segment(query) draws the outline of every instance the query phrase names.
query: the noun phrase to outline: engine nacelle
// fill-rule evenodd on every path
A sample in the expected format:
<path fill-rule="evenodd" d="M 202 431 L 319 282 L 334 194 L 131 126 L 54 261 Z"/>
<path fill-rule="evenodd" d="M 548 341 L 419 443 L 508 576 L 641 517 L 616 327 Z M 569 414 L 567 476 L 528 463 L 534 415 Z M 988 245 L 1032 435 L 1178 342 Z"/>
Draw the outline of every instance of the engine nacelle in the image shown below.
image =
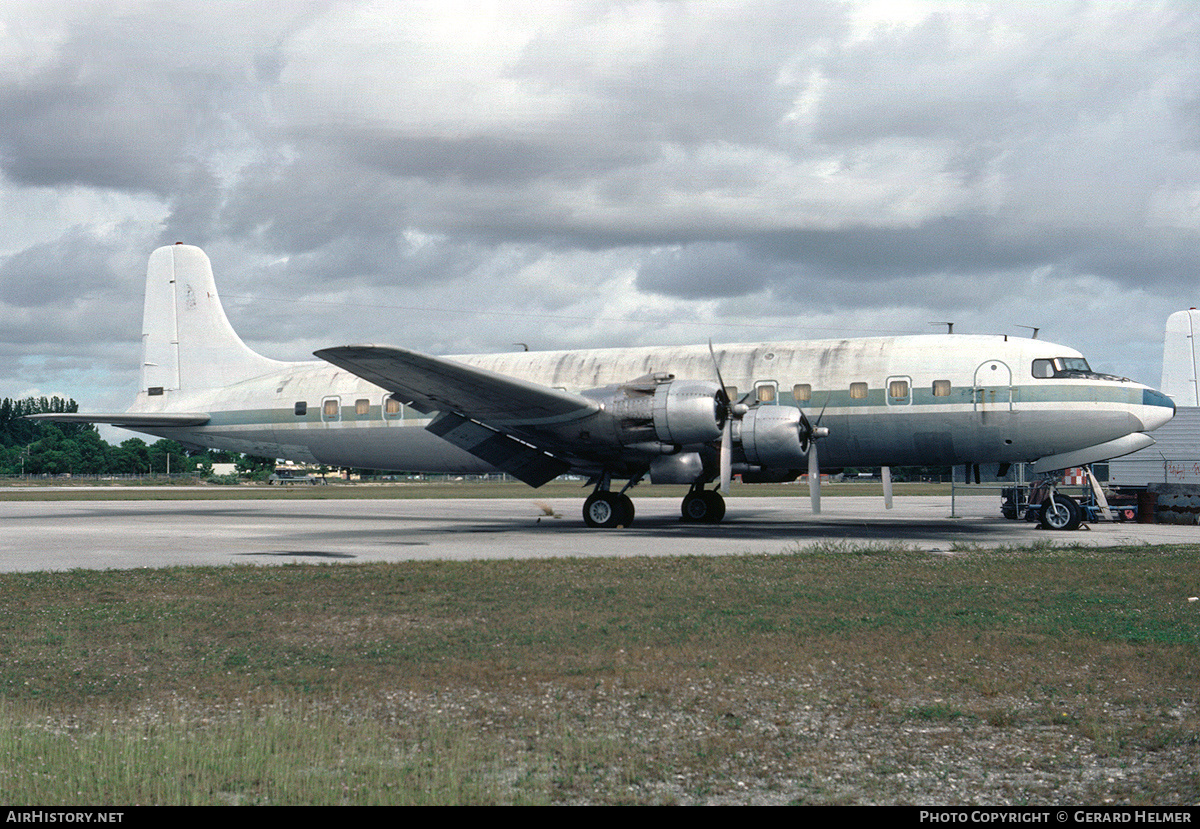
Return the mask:
<path fill-rule="evenodd" d="M 679 484 L 690 485 L 699 480 L 704 472 L 704 464 L 698 452 L 685 452 L 680 454 L 658 457 L 651 461 L 649 471 L 651 484 Z"/>
<path fill-rule="evenodd" d="M 661 386 L 654 396 L 654 426 L 659 438 L 665 442 L 683 445 L 709 442 L 720 438 L 724 424 L 722 406 L 720 400 L 721 389 L 716 383 L 707 381 L 671 381 L 664 390 Z"/>
<path fill-rule="evenodd" d="M 680 380 L 660 376 L 617 387 L 605 403 L 605 408 L 616 421 L 621 444 L 625 446 L 663 444 L 677 447 L 682 446 L 709 443 L 722 437 L 723 409 L 720 398 L 721 389 L 715 382 Z"/>
<path fill-rule="evenodd" d="M 762 406 L 750 410 L 740 419 L 740 430 L 734 436 L 739 439 L 748 463 L 763 467 L 801 468 L 804 464 L 807 455 L 801 445 L 800 432 L 800 409 L 784 406 Z"/>

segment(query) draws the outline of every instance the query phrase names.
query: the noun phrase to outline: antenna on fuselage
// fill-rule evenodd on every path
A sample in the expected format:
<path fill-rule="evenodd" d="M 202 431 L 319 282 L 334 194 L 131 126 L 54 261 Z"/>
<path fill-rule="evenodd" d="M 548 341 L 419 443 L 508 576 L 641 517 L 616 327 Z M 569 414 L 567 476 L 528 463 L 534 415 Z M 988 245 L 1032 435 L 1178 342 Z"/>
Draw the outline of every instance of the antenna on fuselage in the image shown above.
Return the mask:
<path fill-rule="evenodd" d="M 953 332 L 954 323 L 946 321 L 936 321 L 934 322 L 929 322 L 930 325 L 946 325 L 948 330 L 947 331 L 948 334 L 952 334 Z"/>
<path fill-rule="evenodd" d="M 1016 325 L 1015 327 L 1023 328 L 1028 329 L 1032 331 L 1031 339 L 1037 339 L 1040 328 L 1031 326 L 1023 325 Z"/>

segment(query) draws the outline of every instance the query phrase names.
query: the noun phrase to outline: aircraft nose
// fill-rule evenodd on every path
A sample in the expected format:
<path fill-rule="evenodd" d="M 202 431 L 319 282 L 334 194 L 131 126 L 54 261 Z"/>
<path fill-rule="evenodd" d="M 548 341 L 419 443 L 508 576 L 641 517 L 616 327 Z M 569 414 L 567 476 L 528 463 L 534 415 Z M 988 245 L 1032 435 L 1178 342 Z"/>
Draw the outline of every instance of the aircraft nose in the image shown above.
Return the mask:
<path fill-rule="evenodd" d="M 1143 423 L 1143 431 L 1153 431 L 1171 420 L 1175 414 L 1175 404 L 1171 398 L 1160 392 L 1148 388 L 1143 390 L 1142 411 L 1141 419 Z"/>

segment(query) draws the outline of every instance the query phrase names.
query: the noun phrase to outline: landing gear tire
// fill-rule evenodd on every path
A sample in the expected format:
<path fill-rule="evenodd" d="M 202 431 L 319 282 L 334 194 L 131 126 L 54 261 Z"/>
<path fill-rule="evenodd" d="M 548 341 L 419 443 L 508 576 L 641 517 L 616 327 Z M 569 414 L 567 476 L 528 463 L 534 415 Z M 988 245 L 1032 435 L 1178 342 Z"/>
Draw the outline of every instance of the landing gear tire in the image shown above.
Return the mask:
<path fill-rule="evenodd" d="M 1082 511 L 1077 503 L 1071 497 L 1055 494 L 1052 499 L 1047 501 L 1041 510 L 1040 517 L 1041 526 L 1045 529 L 1051 530 L 1072 531 L 1078 529 L 1082 520 Z"/>
<path fill-rule="evenodd" d="M 622 493 L 615 493 L 605 491 L 594 493 L 586 499 L 583 508 L 583 517 L 586 525 L 595 528 L 604 528 L 627 527 L 632 523 L 634 516 L 634 506 L 632 500 Z"/>
<path fill-rule="evenodd" d="M 719 492 L 712 490 L 700 490 L 688 494 L 683 500 L 681 507 L 682 516 L 684 521 L 695 523 L 719 523 L 725 515 L 726 507 L 724 499 Z"/>

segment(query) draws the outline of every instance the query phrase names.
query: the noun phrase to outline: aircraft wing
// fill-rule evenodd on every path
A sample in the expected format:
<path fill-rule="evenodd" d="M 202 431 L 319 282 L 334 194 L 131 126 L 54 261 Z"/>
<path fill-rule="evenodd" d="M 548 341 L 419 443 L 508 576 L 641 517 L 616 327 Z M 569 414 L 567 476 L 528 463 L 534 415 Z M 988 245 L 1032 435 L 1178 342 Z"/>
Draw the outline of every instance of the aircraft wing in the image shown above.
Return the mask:
<path fill-rule="evenodd" d="M 414 351 L 393 347 L 362 345 L 320 349 L 315 355 L 391 392 L 399 399 L 426 413 L 434 411 L 453 412 L 498 428 L 513 427 L 534 427 L 568 422 L 588 416 L 600 410 L 597 403 L 580 395 Z"/>
<path fill-rule="evenodd" d="M 209 423 L 210 415 L 206 413 L 99 413 L 74 412 L 76 413 L 43 413 L 26 415 L 24 419 L 69 423 L 101 423 L 132 428 L 145 427 L 159 428 L 200 426 Z"/>
<path fill-rule="evenodd" d="M 536 488 L 572 468 L 562 456 L 571 454 L 572 447 L 556 434 L 556 427 L 591 416 L 601 410 L 598 403 L 582 396 L 442 358 L 395 347 L 364 345 L 320 349 L 314 355 L 385 389 L 423 413 L 441 412 L 426 429 Z"/>

